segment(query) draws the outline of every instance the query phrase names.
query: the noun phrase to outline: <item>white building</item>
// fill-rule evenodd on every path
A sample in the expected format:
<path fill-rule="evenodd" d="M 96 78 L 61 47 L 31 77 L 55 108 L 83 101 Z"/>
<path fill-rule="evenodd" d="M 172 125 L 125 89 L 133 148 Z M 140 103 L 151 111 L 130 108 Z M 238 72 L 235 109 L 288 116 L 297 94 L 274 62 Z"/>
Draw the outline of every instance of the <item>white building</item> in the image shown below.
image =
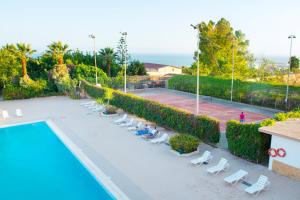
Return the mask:
<path fill-rule="evenodd" d="M 300 150 L 300 119 L 292 119 L 282 122 L 278 122 L 273 126 L 261 127 L 259 130 L 260 132 L 272 135 L 270 151 L 269 151 L 274 157 L 270 156 L 269 163 L 269 169 L 274 171 L 282 175 L 283 175 L 300 180 L 300 154 L 299 156 Z"/>
<path fill-rule="evenodd" d="M 182 68 L 174 66 L 158 64 L 150 63 L 144 63 L 144 65 L 148 75 L 153 76 L 164 76 L 168 74 L 182 74 Z"/>

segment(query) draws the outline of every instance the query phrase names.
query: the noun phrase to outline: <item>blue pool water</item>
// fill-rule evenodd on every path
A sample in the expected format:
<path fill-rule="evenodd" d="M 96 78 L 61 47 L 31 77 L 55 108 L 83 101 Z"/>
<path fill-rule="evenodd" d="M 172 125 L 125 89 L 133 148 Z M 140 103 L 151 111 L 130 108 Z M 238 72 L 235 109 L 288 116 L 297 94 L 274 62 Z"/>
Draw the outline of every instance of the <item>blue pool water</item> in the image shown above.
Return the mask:
<path fill-rule="evenodd" d="M 100 184 L 96 180 L 89 172 L 65 146 L 58 138 L 48 126 L 46 122 L 38 122 L 36 123 L 0 128 L 0 200 L 111 200 L 115 198 Z"/>

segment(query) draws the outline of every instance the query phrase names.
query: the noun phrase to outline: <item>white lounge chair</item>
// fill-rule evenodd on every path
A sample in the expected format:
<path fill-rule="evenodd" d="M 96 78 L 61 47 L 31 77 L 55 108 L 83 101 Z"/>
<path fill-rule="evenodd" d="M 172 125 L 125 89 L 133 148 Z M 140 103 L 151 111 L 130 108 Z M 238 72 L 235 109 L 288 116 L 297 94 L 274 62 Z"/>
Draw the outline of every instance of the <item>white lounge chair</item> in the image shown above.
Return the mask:
<path fill-rule="evenodd" d="M 91 101 L 93 102 L 90 102 L 86 104 L 82 105 L 85 107 L 92 107 L 98 102 L 95 101 Z"/>
<path fill-rule="evenodd" d="M 105 108 L 103 105 L 99 105 L 93 108 L 92 109 L 93 112 L 98 112 L 104 110 Z"/>
<path fill-rule="evenodd" d="M 248 174 L 249 173 L 245 171 L 240 169 L 241 170 L 239 170 L 235 173 L 225 178 L 224 177 L 224 181 L 230 184 L 235 184 L 239 182 L 239 181 L 244 179 Z"/>
<path fill-rule="evenodd" d="M 88 106 L 93 104 L 97 101 L 90 101 L 88 102 L 83 102 L 79 104 L 82 106 Z"/>
<path fill-rule="evenodd" d="M 5 109 L 4 111 L 3 109 L 2 114 L 3 119 L 8 119 L 10 117 L 7 111 Z"/>
<path fill-rule="evenodd" d="M 16 116 L 19 117 L 23 117 L 23 114 L 21 109 L 16 109 Z"/>
<path fill-rule="evenodd" d="M 166 142 L 168 142 L 169 138 L 169 135 L 166 133 L 165 133 L 158 138 L 156 138 L 149 141 L 154 144 L 158 144 Z"/>
<path fill-rule="evenodd" d="M 128 127 L 129 132 L 130 131 L 134 131 L 143 127 L 143 123 L 141 122 L 137 122 L 139 123 L 135 126 Z"/>
<path fill-rule="evenodd" d="M 123 117 L 120 118 L 114 121 L 115 124 L 119 124 L 124 122 L 127 118 L 127 114 L 124 114 Z"/>
<path fill-rule="evenodd" d="M 123 123 L 118 124 L 123 127 L 128 127 L 134 125 L 135 122 L 133 118 L 130 119 L 130 120 L 126 122 L 126 121 Z"/>
<path fill-rule="evenodd" d="M 254 194 L 257 195 L 262 191 L 268 189 L 270 185 L 270 181 L 267 179 L 269 178 L 263 175 L 260 175 L 260 176 L 257 182 L 255 183 L 251 186 L 246 188 L 245 191 L 250 194 Z"/>
<path fill-rule="evenodd" d="M 222 171 L 223 171 L 229 167 L 229 163 L 228 162 L 225 158 L 221 158 L 221 159 L 218 164 L 214 166 L 207 169 L 207 172 L 213 174 L 218 174 Z"/>
<path fill-rule="evenodd" d="M 212 156 L 210 151 L 205 151 L 201 157 L 191 160 L 190 162 L 195 165 L 202 165 L 204 163 L 209 162 L 212 158 L 214 156 Z"/>

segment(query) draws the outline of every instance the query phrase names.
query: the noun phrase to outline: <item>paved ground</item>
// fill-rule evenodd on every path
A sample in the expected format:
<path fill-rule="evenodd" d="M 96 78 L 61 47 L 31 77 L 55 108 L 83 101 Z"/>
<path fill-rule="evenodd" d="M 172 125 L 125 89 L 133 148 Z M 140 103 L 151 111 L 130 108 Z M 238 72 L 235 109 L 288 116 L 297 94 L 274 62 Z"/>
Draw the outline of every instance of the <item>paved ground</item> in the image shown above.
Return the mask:
<path fill-rule="evenodd" d="M 246 116 L 246 123 L 255 122 L 271 117 L 278 111 L 259 107 L 236 103 L 232 103 L 224 100 L 209 98 L 211 97 L 202 97 L 200 98 L 199 109 L 200 114 L 209 116 L 220 120 L 220 128 L 223 133 L 226 129 L 226 125 L 227 121 L 234 119 L 239 121 L 239 116 L 241 112 L 244 112 Z M 134 92 L 134 93 L 147 99 L 153 100 L 161 103 L 180 108 L 193 113 L 196 113 L 196 99 L 195 95 L 176 91 L 172 90 L 162 89 L 148 89 L 146 90 L 141 90 Z"/>
<path fill-rule="evenodd" d="M 133 200 L 146 200 L 150 199 L 161 200 L 196 200 L 200 199 L 211 200 L 245 200 L 249 199 L 278 200 L 286 199 L 291 200 L 300 200 L 300 182 L 276 174 L 270 171 L 266 167 L 251 163 L 236 157 L 224 150 L 212 147 L 202 144 L 200 148 L 201 153 L 205 150 L 210 150 L 214 157 L 212 161 L 209 165 L 198 167 L 191 166 L 188 161 L 198 156 L 197 155 L 190 157 L 178 157 L 171 152 L 169 146 L 165 145 L 153 145 L 128 131 L 111 123 L 116 118 L 111 118 L 99 117 L 99 114 L 93 113 L 78 105 L 83 101 L 77 101 L 64 97 L 50 97 L 16 101 L 6 101 L 0 102 L 0 110 L 4 109 L 8 110 L 12 117 L 10 120 L 0 120 L 0 126 L 4 124 L 10 124 L 43 119 L 51 119 L 75 143 L 79 146 L 86 155 L 103 171 Z M 257 197 L 252 197 L 244 192 L 245 185 L 240 183 L 235 186 L 228 186 L 222 179 L 238 169 L 243 169 L 248 171 L 250 175 L 246 182 L 254 183 L 260 174 L 264 174 L 270 178 L 271 184 L 270 191 L 266 191 Z M 209 175 L 205 170 L 209 167 L 217 163 L 222 156 L 228 159 L 231 166 L 229 170 L 216 176 Z M 21 108 L 25 116 L 22 118 L 13 117 L 13 113 L 16 108 Z"/>

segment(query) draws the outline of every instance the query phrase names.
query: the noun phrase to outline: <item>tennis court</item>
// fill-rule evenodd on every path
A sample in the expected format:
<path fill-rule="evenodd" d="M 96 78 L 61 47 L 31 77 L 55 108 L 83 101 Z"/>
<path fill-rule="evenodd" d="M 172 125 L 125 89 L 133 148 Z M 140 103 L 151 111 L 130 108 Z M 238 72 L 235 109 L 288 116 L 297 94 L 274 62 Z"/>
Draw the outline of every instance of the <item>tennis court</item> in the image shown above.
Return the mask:
<path fill-rule="evenodd" d="M 199 103 L 199 114 L 208 116 L 213 117 L 220 120 L 220 128 L 222 132 L 226 130 L 226 122 L 233 119 L 235 120 L 239 120 L 239 116 L 241 112 L 244 112 L 246 116 L 246 123 L 257 122 L 273 116 L 277 112 L 272 110 L 268 109 L 261 108 L 254 106 L 245 105 L 237 103 L 232 103 L 227 101 L 215 99 L 208 97 L 201 97 Z M 171 90 L 163 89 L 150 89 L 139 91 L 134 93 L 144 98 L 159 102 L 160 103 L 179 108 L 196 114 L 196 99 L 195 95 L 186 93 L 179 92 Z"/>

